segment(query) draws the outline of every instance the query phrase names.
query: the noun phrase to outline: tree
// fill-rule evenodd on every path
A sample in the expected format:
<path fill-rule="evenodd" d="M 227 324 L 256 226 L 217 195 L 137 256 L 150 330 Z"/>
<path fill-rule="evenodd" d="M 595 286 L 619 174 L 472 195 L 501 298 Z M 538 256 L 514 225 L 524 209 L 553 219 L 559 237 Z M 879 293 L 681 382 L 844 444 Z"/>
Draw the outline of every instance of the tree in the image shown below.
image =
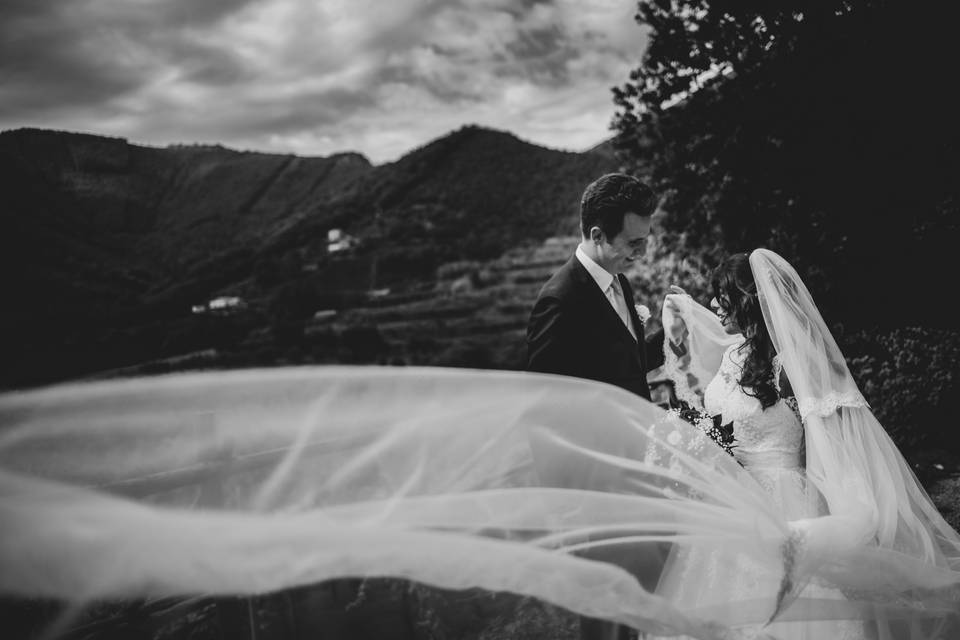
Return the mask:
<path fill-rule="evenodd" d="M 646 175 L 664 195 L 670 228 L 714 261 L 719 254 L 763 245 L 785 253 L 805 277 L 830 319 L 860 327 L 872 324 L 894 326 L 917 321 L 917 307 L 905 300 L 922 300 L 942 292 L 935 274 L 951 272 L 951 253 L 958 240 L 960 153 L 960 103 L 946 78 L 954 76 L 953 20 L 944 10 L 881 0 L 807 2 L 650 0 L 640 3 L 637 19 L 651 30 L 651 45 L 628 82 L 614 90 L 616 147 L 629 168 Z M 929 316 L 927 323 L 948 323 L 947 315 Z"/>

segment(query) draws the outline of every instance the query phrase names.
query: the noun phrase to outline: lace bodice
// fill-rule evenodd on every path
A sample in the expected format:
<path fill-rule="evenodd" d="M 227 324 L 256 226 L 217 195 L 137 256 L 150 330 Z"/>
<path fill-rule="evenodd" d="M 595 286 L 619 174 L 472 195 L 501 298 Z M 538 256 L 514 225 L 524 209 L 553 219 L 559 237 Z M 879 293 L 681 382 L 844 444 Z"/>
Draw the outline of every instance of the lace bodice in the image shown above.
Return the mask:
<path fill-rule="evenodd" d="M 781 399 L 774 405 L 764 410 L 757 399 L 745 393 L 738 383 L 746 353 L 738 349 L 740 344 L 730 346 L 723 356 L 719 371 L 704 391 L 704 406 L 711 415 L 721 414 L 723 423 L 734 422 L 735 456 L 748 468 L 776 467 L 781 468 L 794 468 L 802 466 L 803 428 L 794 407 L 787 400 Z"/>

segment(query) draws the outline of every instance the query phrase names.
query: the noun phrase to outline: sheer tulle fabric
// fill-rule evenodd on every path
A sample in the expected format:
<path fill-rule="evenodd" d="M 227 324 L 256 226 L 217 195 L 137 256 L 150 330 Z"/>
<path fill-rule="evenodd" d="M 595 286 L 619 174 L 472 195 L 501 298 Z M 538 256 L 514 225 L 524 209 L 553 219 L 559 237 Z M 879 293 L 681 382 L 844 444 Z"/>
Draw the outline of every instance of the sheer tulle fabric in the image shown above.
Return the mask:
<path fill-rule="evenodd" d="M 686 329 L 681 342 L 683 356 L 678 356 L 670 347 L 665 347 L 665 357 L 664 372 L 674 383 L 675 392 L 678 398 L 699 409 L 704 409 L 703 397 L 706 387 L 718 373 L 724 353 L 732 345 L 744 341 L 741 334 L 727 334 L 714 313 L 697 303 L 688 295 L 669 294 L 666 298 L 667 303 L 663 304 L 662 321 L 665 329 L 672 327 L 679 321 Z"/>
<path fill-rule="evenodd" d="M 785 520 L 748 473 L 700 432 L 619 388 L 571 378 L 516 373 L 384 368 L 301 368 L 195 374 L 57 387 L 0 396 L 0 591 L 4 596 L 53 598 L 80 603 L 112 598 L 262 593 L 341 577 L 398 577 L 453 589 L 477 587 L 532 596 L 586 616 L 604 618 L 655 633 L 710 638 L 738 637 L 732 626 L 800 616 L 804 620 L 885 616 L 915 624 L 942 618 L 954 609 L 958 573 L 873 547 L 853 546 L 845 557 L 835 543 L 806 545 L 800 557 L 794 552 L 798 531 L 816 532 L 816 527 Z M 732 557 L 748 558 L 771 586 L 816 579 L 872 587 L 843 602 L 798 598 L 787 608 L 780 590 L 702 610 L 646 592 L 639 583 L 656 583 L 662 567 L 664 545 L 689 550 L 721 548 Z"/>
<path fill-rule="evenodd" d="M 781 257 L 771 251 L 760 249 L 752 253 L 750 259 L 766 324 L 781 362 L 794 390 L 806 426 L 807 472 L 824 495 L 832 514 L 844 514 L 845 525 L 859 543 L 875 545 L 928 565 L 960 573 L 960 537 L 941 517 L 892 442 L 867 405 L 848 369 L 844 358 L 805 286 L 795 270 Z"/>

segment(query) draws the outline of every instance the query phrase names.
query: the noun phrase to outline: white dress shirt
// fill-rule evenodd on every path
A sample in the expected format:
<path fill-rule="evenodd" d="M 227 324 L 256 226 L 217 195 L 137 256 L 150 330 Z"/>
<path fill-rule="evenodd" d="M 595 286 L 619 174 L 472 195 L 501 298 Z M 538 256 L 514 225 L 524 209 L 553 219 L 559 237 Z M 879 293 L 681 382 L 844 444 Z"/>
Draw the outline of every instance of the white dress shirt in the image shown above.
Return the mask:
<path fill-rule="evenodd" d="M 578 246 L 575 253 L 577 258 L 598 285 L 632 336 L 637 339 L 636 335 L 626 302 L 620 286 L 619 280 L 595 262 Z"/>

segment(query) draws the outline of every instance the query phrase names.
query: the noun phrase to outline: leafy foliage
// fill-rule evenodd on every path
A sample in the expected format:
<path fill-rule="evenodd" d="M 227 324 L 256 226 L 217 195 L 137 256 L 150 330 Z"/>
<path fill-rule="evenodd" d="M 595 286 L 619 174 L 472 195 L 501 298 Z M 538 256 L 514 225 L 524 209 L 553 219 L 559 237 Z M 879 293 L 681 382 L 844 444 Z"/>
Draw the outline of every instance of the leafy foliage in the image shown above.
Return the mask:
<path fill-rule="evenodd" d="M 955 271 L 952 257 L 960 240 L 960 119 L 960 96 L 942 79 L 953 76 L 955 9 L 945 5 L 935 8 L 888 0 L 804 2 L 795 1 L 647 0 L 640 3 L 637 19 L 651 31 L 652 43 L 628 82 L 614 90 L 617 107 L 615 144 L 625 164 L 648 177 L 665 196 L 667 235 L 659 257 L 686 256 L 697 272 L 712 267 L 723 254 L 765 246 L 786 255 L 810 287 L 879 417 L 902 446 L 918 446 L 933 441 L 931 430 L 952 420 L 946 403 L 956 396 L 953 325 L 951 314 L 930 312 L 929 301 L 945 299 L 944 276 Z M 703 281 L 693 276 L 693 290 Z"/>
<path fill-rule="evenodd" d="M 960 374 L 956 368 L 960 357 L 960 332 L 919 327 L 904 327 L 878 336 L 864 331 L 848 339 L 847 353 L 852 373 L 879 420 L 899 446 L 908 449 L 934 447 L 960 453 L 957 439 L 944 430 L 956 408 L 956 400 L 960 395 Z"/>
<path fill-rule="evenodd" d="M 952 24 L 947 10 L 934 16 L 914 6 L 897 2 L 739 2 L 643 1 L 638 18 L 652 30 L 652 44 L 628 83 L 615 90 L 617 145 L 626 162 L 646 173 L 665 195 L 670 227 L 710 255 L 765 246 L 789 255 L 816 294 L 828 317 L 853 327 L 875 323 L 889 328 L 917 320 L 908 304 L 889 305 L 889 291 L 908 291 L 920 298 L 940 291 L 931 275 L 950 272 L 950 251 L 958 239 L 958 175 L 960 171 L 960 101 L 941 78 L 952 76 Z"/>

